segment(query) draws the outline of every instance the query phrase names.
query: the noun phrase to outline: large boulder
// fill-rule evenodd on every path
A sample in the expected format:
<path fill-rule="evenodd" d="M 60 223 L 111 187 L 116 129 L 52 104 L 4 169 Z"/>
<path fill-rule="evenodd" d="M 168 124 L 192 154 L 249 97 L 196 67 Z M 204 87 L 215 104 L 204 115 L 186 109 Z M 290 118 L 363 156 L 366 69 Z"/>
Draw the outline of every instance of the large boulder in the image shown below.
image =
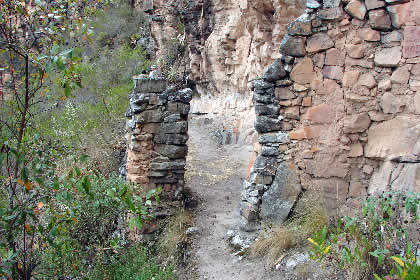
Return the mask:
<path fill-rule="evenodd" d="M 266 222 L 274 224 L 280 224 L 285 221 L 297 198 L 301 191 L 300 181 L 298 175 L 284 162 L 278 166 L 273 184 L 270 186 L 269 190 L 265 192 L 262 198 L 261 211 L 261 218 Z"/>

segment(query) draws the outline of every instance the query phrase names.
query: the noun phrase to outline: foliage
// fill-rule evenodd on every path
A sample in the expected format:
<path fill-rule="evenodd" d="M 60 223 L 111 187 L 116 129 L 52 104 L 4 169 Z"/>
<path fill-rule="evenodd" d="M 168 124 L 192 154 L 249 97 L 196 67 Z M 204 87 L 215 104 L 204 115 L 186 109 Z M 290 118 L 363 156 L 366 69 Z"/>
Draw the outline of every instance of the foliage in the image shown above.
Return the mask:
<path fill-rule="evenodd" d="M 55 92 L 59 91 L 59 84 L 51 88 L 47 105 L 42 105 L 39 109 L 42 113 L 36 115 L 34 126 L 41 134 L 50 139 L 58 139 L 71 150 L 81 150 L 90 155 L 92 165 L 105 174 L 109 174 L 117 170 L 121 159 L 120 152 L 123 146 L 122 139 L 125 121 L 124 114 L 128 106 L 128 100 L 127 96 L 132 87 L 132 76 L 140 73 L 150 67 L 150 62 L 146 59 L 147 55 L 143 48 L 131 45 L 131 38 L 141 35 L 138 28 L 145 24 L 143 14 L 131 9 L 126 5 L 119 3 L 107 7 L 104 11 L 99 11 L 87 22 L 91 34 L 88 41 L 79 42 L 76 37 L 69 37 L 66 42 L 71 45 L 80 44 L 78 48 L 80 56 L 84 58 L 79 64 L 82 88 L 73 91 L 75 98 L 63 100 L 57 99 Z M 113 41 L 103 47 L 104 40 Z M 52 72 L 49 77 L 54 81 L 55 77 Z"/>
<path fill-rule="evenodd" d="M 394 193 L 384 193 L 376 197 L 369 197 L 363 204 L 360 217 L 346 217 L 338 219 L 336 225 L 329 228 L 325 226 L 312 237 L 308 239 L 310 243 L 309 253 L 311 258 L 320 262 L 333 264 L 349 273 L 355 279 L 368 279 L 373 273 L 382 274 L 399 275 L 399 279 L 406 279 L 402 276 L 412 274 L 419 269 L 416 263 L 415 255 L 411 251 L 411 241 L 408 232 L 409 226 L 416 223 L 420 198 L 418 194 L 410 193 L 404 194 L 398 192 Z M 399 256 L 400 252 L 399 248 L 404 247 L 404 243 L 407 248 L 403 256 Z"/>
<path fill-rule="evenodd" d="M 98 279 L 121 280 L 132 280 L 130 279 L 143 280 L 155 279 L 158 280 L 171 280 L 176 279 L 176 277 L 171 266 L 163 269 L 156 265 L 154 259 L 150 257 L 151 253 L 147 251 L 144 247 L 138 245 L 127 249 L 122 249 L 120 254 L 109 255 L 107 262 L 105 254 L 102 254 L 102 260 L 88 276 L 87 278 L 94 280 Z"/>
<path fill-rule="evenodd" d="M 180 264 L 185 263 L 186 259 L 186 255 L 185 254 L 187 247 L 191 245 L 191 240 L 187 237 L 186 231 L 193 223 L 193 218 L 191 213 L 185 209 L 181 209 L 177 214 L 170 218 L 167 224 L 163 233 L 159 238 L 158 247 L 161 254 L 171 263 Z"/>
<path fill-rule="evenodd" d="M 48 268 L 58 272 L 63 271 L 67 268 L 61 260 L 65 261 L 66 255 L 78 259 L 75 253 L 69 253 L 78 251 L 84 254 L 92 254 L 92 250 L 109 245 L 113 237 L 112 235 L 118 227 L 124 228 L 127 213 L 130 213 L 129 226 L 141 228 L 144 220 L 150 219 L 149 209 L 152 205 L 152 196 L 158 201 L 158 190 L 154 190 L 148 193 L 145 201 L 134 192 L 132 188 L 120 179 L 114 178 L 105 179 L 85 169 L 79 167 L 78 160 L 65 175 L 57 176 L 54 171 L 55 167 L 53 160 L 55 153 L 44 146 L 40 139 L 35 139 L 32 144 L 25 137 L 21 147 L 26 147 L 20 153 L 8 146 L 4 146 L 5 152 L 1 154 L 3 161 L 10 161 L 14 155 L 21 171 L 20 176 L 16 180 L 10 177 L 2 177 L 2 197 L 8 197 L 7 202 L 0 210 L 0 228 L 2 235 L 0 246 L 2 251 L 0 273 L 21 279 L 29 279 L 40 270 Z M 12 186 L 8 194 L 6 185 Z M 80 161 L 85 161 L 87 157 L 81 157 Z M 47 255 L 50 261 L 44 262 Z M 36 147 L 37 149 L 27 149 L 27 147 Z"/>

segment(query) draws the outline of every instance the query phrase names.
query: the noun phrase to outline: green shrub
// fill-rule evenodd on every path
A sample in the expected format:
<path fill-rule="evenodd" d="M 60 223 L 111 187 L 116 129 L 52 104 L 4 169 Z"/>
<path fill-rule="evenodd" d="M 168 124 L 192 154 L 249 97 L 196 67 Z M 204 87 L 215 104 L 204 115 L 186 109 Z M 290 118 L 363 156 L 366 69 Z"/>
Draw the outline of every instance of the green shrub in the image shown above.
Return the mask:
<path fill-rule="evenodd" d="M 121 250 L 120 254 L 111 255 L 110 257 L 106 258 L 103 252 L 99 263 L 92 272 L 88 274 L 88 279 L 97 280 L 97 279 L 118 280 L 148 280 L 152 279 L 159 280 L 172 280 L 177 279 L 171 266 L 164 268 L 159 267 L 156 263 L 155 259 L 151 256 L 152 252 L 148 251 L 145 247 L 138 245 L 133 247 Z"/>
<path fill-rule="evenodd" d="M 311 258 L 320 262 L 332 264 L 345 271 L 353 279 L 370 279 L 374 273 L 380 279 L 378 275 L 385 275 L 392 276 L 399 275 L 399 279 L 413 279 L 402 275 L 416 274 L 419 270 L 415 256 L 411 250 L 411 244 L 419 240 L 409 234 L 410 226 L 416 225 L 420 198 L 419 194 L 410 193 L 404 194 L 398 193 L 384 193 L 376 197 L 369 197 L 364 203 L 359 215 L 348 217 L 340 218 L 334 226 L 325 226 L 308 239 L 310 243 L 309 253 Z"/>

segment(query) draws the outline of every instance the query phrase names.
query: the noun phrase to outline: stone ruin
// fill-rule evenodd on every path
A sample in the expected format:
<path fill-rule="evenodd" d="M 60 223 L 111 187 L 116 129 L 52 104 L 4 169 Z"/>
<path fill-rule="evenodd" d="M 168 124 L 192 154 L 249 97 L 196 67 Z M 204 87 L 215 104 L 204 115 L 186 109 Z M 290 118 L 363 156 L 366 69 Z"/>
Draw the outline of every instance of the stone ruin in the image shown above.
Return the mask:
<path fill-rule="evenodd" d="M 313 191 L 319 194 L 331 214 L 346 213 L 359 207 L 361 202 L 367 195 L 387 191 L 420 191 L 420 0 L 324 0 L 320 3 L 314 0 L 308 0 L 305 13 L 288 25 L 288 30 L 281 43 L 280 49 L 281 57 L 268 67 L 262 79 L 252 81 L 252 86 L 256 117 L 255 128 L 259 134 L 258 142 L 255 146 L 255 160 L 242 194 L 241 214 L 249 226 L 262 220 L 276 224 L 285 220 L 302 191 Z"/>
<path fill-rule="evenodd" d="M 152 189 L 162 187 L 163 191 L 161 195 L 164 201 L 173 201 L 181 198 L 185 182 L 184 177 L 186 161 L 186 157 L 188 150 L 186 143 L 188 139 L 188 116 L 190 108 L 189 102 L 192 98 L 192 90 L 188 88 L 180 90 L 173 86 L 169 86 L 167 80 L 138 77 L 134 78 L 135 86 L 129 97 L 130 106 L 126 114 L 127 120 L 127 155 L 126 172 L 127 180 L 141 186 L 143 195 Z"/>

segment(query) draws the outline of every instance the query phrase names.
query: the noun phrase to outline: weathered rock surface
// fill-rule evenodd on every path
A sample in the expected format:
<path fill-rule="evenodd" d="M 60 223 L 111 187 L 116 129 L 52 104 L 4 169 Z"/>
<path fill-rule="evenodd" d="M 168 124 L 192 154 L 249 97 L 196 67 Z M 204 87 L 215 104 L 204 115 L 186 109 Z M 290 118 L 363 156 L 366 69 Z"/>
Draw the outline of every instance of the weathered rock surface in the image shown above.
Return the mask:
<path fill-rule="evenodd" d="M 369 129 L 368 136 L 368 141 L 365 150 L 365 156 L 369 158 L 375 158 L 384 160 L 389 157 L 397 155 L 410 155 L 415 144 L 420 141 L 420 117 L 397 116 L 396 118 L 373 126 Z"/>
<path fill-rule="evenodd" d="M 295 172 L 285 163 L 281 163 L 277 169 L 274 181 L 267 192 L 265 192 L 262 198 L 261 211 L 261 217 L 265 220 L 273 223 L 274 224 L 281 224 L 287 217 L 297 198 L 301 191 L 301 187 L 299 182 L 299 178 Z"/>

